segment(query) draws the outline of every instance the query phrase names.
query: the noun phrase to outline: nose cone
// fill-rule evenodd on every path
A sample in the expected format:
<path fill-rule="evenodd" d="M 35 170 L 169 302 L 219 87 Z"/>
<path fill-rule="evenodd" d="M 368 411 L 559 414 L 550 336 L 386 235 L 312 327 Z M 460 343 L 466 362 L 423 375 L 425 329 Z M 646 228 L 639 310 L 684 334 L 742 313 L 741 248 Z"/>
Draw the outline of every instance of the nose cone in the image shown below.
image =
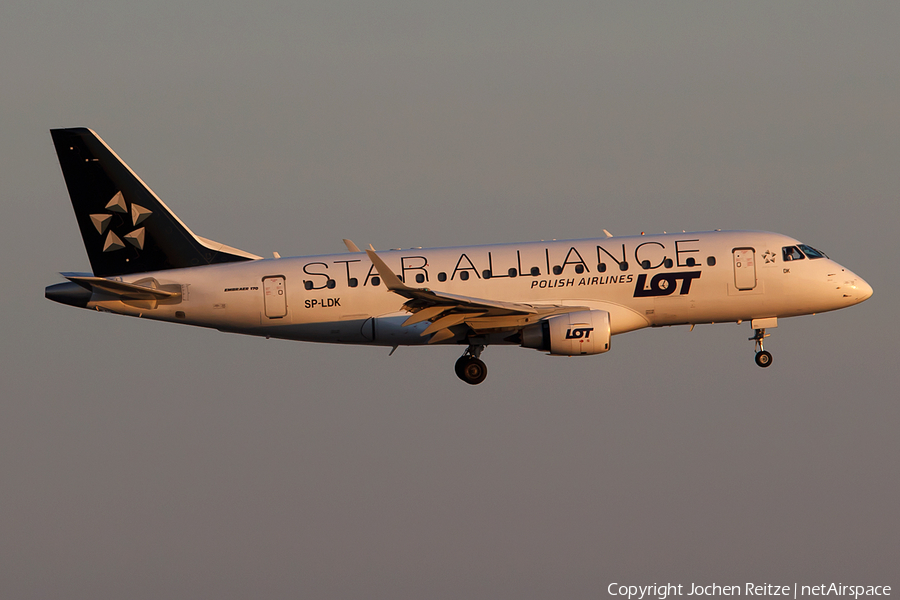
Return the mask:
<path fill-rule="evenodd" d="M 856 296 L 857 301 L 860 302 L 864 301 L 873 295 L 873 288 L 865 281 L 861 278 L 857 278 L 853 286 L 851 287 L 855 288 Z"/>

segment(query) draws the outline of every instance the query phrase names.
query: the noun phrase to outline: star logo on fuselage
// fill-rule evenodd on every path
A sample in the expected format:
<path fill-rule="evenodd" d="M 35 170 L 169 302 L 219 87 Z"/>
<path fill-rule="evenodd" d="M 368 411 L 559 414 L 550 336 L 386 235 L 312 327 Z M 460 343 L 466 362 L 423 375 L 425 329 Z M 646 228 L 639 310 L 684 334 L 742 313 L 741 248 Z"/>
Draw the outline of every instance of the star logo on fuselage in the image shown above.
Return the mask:
<path fill-rule="evenodd" d="M 145 241 L 145 227 L 137 227 L 152 215 L 152 211 L 135 203 L 131 203 L 130 210 L 121 191 L 118 191 L 104 207 L 110 212 L 90 214 L 91 221 L 100 236 L 106 235 L 103 244 L 103 252 L 111 252 L 124 249 L 126 241 L 139 250 L 143 249 Z M 130 214 L 133 230 L 119 237 L 110 227 L 115 215 L 120 214 L 125 218 Z"/>
<path fill-rule="evenodd" d="M 767 249 L 763 254 L 762 256 L 763 260 L 764 258 L 765 264 L 770 264 L 775 262 L 776 256 L 774 253 Z"/>

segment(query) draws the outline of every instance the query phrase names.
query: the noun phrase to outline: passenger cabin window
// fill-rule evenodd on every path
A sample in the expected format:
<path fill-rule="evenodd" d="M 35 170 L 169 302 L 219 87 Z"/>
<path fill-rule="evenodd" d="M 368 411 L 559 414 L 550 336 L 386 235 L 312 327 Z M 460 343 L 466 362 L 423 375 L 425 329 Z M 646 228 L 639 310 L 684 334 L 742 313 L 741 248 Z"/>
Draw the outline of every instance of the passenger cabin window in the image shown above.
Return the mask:
<path fill-rule="evenodd" d="M 824 258 L 829 258 L 824 253 L 809 246 L 802 243 L 799 247 L 806 256 L 811 259 Z"/>
<path fill-rule="evenodd" d="M 795 246 L 783 247 L 783 260 L 786 261 L 801 260 L 805 258 L 804 254 L 800 251 L 798 247 Z"/>

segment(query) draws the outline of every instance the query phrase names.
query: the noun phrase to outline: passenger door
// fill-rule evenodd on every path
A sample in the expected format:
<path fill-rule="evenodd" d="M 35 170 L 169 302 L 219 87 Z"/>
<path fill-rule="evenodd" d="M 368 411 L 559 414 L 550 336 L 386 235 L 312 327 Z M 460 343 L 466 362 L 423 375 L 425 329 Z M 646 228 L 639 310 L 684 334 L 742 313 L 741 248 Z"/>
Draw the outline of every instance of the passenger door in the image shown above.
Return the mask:
<path fill-rule="evenodd" d="M 756 287 L 757 281 L 755 263 L 755 250 L 752 248 L 735 248 L 733 252 L 734 275 L 735 287 L 739 290 L 751 290 Z"/>
<path fill-rule="evenodd" d="M 285 282 L 284 276 L 268 276 L 263 279 L 263 284 L 265 304 L 265 314 L 269 319 L 285 317 L 287 313 Z"/>

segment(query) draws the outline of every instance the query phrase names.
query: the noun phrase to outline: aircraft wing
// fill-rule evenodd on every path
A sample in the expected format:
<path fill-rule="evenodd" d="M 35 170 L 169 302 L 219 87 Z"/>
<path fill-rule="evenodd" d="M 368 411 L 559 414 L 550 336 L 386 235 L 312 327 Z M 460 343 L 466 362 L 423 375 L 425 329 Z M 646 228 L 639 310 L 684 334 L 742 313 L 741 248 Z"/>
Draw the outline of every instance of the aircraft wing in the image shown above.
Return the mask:
<path fill-rule="evenodd" d="M 487 299 L 440 292 L 424 288 L 415 288 L 405 285 L 400 279 L 372 249 L 366 252 L 389 291 L 409 299 L 404 305 L 405 309 L 413 313 L 403 324 L 407 326 L 428 320 L 433 323 L 421 333 L 432 336 L 428 343 L 433 343 L 453 337 L 450 327 L 464 323 L 474 331 L 505 329 L 518 329 L 526 323 L 537 320 L 532 317 L 582 310 L 586 308 L 551 304 L 530 304 Z"/>

